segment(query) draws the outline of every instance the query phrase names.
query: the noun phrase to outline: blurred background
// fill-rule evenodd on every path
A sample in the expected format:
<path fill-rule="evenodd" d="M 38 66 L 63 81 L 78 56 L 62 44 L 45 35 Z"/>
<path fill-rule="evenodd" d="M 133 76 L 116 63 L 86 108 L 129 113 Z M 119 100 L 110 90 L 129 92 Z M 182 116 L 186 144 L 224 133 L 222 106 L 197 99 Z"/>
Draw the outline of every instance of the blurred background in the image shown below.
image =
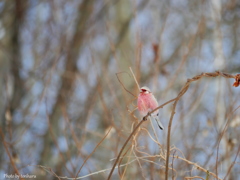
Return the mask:
<path fill-rule="evenodd" d="M 36 179 L 52 180 L 79 177 L 86 179 L 106 179 L 121 148 L 134 127 L 141 119 L 137 111 L 133 111 L 136 107 L 136 99 L 139 91 L 129 68 L 131 67 L 140 86 L 149 86 L 160 105 L 177 96 L 187 79 L 204 72 L 220 71 L 235 75 L 240 72 L 240 1 L 236 0 L 180 0 L 73 0 L 69 1 L 59 0 L 48 1 L 44 0 L 1 0 L 0 5 L 0 93 L 1 136 L 0 151 L 0 179 L 4 179 L 4 174 L 36 175 Z M 234 180 L 240 177 L 239 139 L 240 133 L 239 88 L 232 87 L 234 80 L 221 77 L 211 78 L 204 77 L 200 80 L 192 83 L 189 89 L 178 103 L 172 125 L 171 140 L 171 152 L 169 166 L 169 179 L 207 178 L 208 174 L 196 168 L 193 162 L 223 178 Z M 165 130 L 161 132 L 154 122 L 145 122 L 135 137 L 131 139 L 126 148 L 124 156 L 121 160 L 122 167 L 114 171 L 112 179 L 164 179 L 166 162 L 165 155 L 167 139 L 167 129 L 173 105 L 169 104 L 158 111 Z M 183 159 L 174 158 L 173 155 L 177 155 Z M 215 179 L 210 174 L 209 179 Z"/>

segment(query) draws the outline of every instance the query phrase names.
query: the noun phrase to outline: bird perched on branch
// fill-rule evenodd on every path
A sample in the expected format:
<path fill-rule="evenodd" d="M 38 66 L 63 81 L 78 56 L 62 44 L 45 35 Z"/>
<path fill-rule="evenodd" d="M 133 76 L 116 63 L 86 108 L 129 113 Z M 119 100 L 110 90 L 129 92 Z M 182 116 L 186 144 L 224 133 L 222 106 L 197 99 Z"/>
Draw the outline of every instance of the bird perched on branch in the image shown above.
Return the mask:
<path fill-rule="evenodd" d="M 138 98 L 138 103 L 137 101 L 138 109 L 139 111 L 142 116 L 145 116 L 151 111 L 158 107 L 158 103 L 154 96 L 148 87 L 144 86 L 145 87 L 140 88 L 140 92 Z M 160 129 L 163 130 L 164 128 L 160 121 L 159 120 L 159 114 L 157 109 L 156 111 L 151 114 L 150 117 L 153 119 L 155 119 Z"/>

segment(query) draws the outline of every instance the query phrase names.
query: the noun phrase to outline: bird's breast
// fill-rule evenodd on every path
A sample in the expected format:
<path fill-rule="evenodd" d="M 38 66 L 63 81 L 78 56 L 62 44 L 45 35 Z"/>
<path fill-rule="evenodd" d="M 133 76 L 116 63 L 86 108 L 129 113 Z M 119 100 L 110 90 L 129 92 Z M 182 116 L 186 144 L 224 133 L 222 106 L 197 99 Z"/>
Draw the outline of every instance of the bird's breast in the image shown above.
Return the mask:
<path fill-rule="evenodd" d="M 140 94 L 138 98 L 138 108 L 141 114 L 142 114 L 146 115 L 148 111 L 152 110 L 151 109 L 151 103 L 152 105 L 151 100 L 151 94 Z"/>
<path fill-rule="evenodd" d="M 158 104 L 155 98 L 151 93 L 149 94 L 141 94 L 143 93 L 139 94 L 138 101 L 138 109 L 142 115 L 146 115 L 149 111 L 151 111 L 159 106 L 158 105 Z M 159 113 L 157 112 L 157 111 L 153 113 L 155 114 Z"/>

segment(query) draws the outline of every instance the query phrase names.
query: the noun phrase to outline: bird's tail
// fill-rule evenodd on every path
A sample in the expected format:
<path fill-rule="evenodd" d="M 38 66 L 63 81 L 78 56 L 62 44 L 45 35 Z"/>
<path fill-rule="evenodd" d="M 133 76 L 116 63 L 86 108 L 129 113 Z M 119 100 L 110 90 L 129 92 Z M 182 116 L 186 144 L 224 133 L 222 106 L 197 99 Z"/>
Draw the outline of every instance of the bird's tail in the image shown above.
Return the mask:
<path fill-rule="evenodd" d="M 158 113 L 156 117 L 152 117 L 152 119 L 155 119 L 156 123 L 157 121 L 158 127 L 162 130 L 164 130 L 164 128 L 158 117 Z"/>

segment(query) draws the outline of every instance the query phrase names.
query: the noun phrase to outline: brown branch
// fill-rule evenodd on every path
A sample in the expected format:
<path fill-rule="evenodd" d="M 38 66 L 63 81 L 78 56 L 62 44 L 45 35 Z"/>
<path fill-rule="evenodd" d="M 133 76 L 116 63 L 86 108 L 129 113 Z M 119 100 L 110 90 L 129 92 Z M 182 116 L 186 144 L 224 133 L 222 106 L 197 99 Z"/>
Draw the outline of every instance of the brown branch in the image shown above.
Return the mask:
<path fill-rule="evenodd" d="M 194 166 L 199 170 L 200 170 L 214 177 L 219 180 L 223 180 L 221 178 L 217 177 L 217 175 L 211 172 L 210 172 L 197 164 L 193 162 L 187 160 L 187 159 L 177 156 L 173 156 L 173 158 L 175 158 L 185 161 L 185 162 Z"/>
<path fill-rule="evenodd" d="M 218 159 L 219 151 L 220 143 L 224 134 L 226 131 L 231 119 L 230 120 L 230 115 L 231 115 L 237 111 L 240 107 L 239 105 L 236 109 L 234 109 L 227 119 L 228 119 L 227 122 L 222 131 L 220 134 L 219 139 L 218 137 L 219 141 L 218 139 L 217 149 L 216 162 L 216 167 L 215 165 L 216 172 L 217 177 L 218 175 Z"/>
<path fill-rule="evenodd" d="M 172 180 L 176 179 L 174 177 L 174 170 L 173 172 L 174 166 L 174 156 L 176 152 L 176 150 L 174 150 L 172 161 L 172 175 L 173 173 Z"/>
<path fill-rule="evenodd" d="M 118 164 L 118 173 L 121 178 L 122 179 L 124 175 L 126 170 L 127 166 L 125 168 L 122 174 L 123 174 L 122 176 L 121 173 L 120 169 L 121 163 L 123 159 L 126 155 L 128 152 L 132 147 L 130 146 L 126 151 L 121 158 L 121 159 Z M 129 156 L 129 158 L 130 158 L 130 157 Z"/>
<path fill-rule="evenodd" d="M 213 73 L 203 73 L 199 75 L 195 76 L 192 78 L 187 80 L 186 84 L 183 87 L 179 93 L 173 105 L 173 107 L 169 123 L 168 127 L 167 144 L 167 154 L 166 163 L 165 176 L 165 180 L 168 180 L 168 171 L 169 163 L 170 147 L 171 129 L 173 118 L 174 116 L 177 103 L 181 97 L 185 94 L 188 89 L 190 84 L 194 81 L 196 81 L 202 78 L 203 77 L 214 77 L 221 76 L 225 78 L 235 78 L 236 82 L 238 80 L 235 76 L 228 74 L 217 71 Z M 155 111 L 154 109 L 153 111 L 149 113 L 151 113 Z M 156 109 L 158 109 L 157 107 Z"/>
<path fill-rule="evenodd" d="M 121 149 L 117 157 L 117 159 L 116 159 L 114 164 L 107 179 L 108 180 L 110 180 L 111 177 L 117 163 L 119 159 L 120 158 L 123 151 L 128 142 L 135 133 L 136 131 L 144 121 L 143 119 L 142 121 L 140 121 L 132 132 L 129 136 L 128 138 Z"/>
<path fill-rule="evenodd" d="M 112 174 L 119 159 L 124 149 L 128 142 L 135 133 L 138 128 L 146 119 L 147 121 L 148 116 L 152 115 L 150 114 L 152 113 L 158 109 L 159 109 L 172 102 L 176 100 L 176 98 L 175 98 L 171 100 L 170 100 L 163 104 L 157 107 L 157 108 L 150 112 L 144 117 L 143 118 L 141 122 L 139 122 L 133 131 L 129 136 L 128 138 L 121 149 L 115 162 L 108 177 L 108 180 L 110 180 Z"/>
<path fill-rule="evenodd" d="M 233 162 L 231 164 L 225 177 L 224 176 L 224 180 L 226 179 L 230 172 L 235 163 L 240 152 L 240 146 L 239 144 L 238 150 Z"/>
<path fill-rule="evenodd" d="M 135 81 L 138 87 L 138 90 L 140 90 L 140 87 L 134 74 L 131 67 L 129 67 L 130 70 Z"/>
<path fill-rule="evenodd" d="M 175 110 L 178 100 L 179 102 L 180 97 L 184 95 L 184 94 L 187 90 L 189 86 L 190 85 L 186 84 L 179 94 L 175 101 L 173 105 L 173 109 L 171 115 L 168 127 L 167 143 L 167 154 L 166 163 L 165 176 L 165 180 L 169 179 L 168 178 L 168 169 L 169 163 L 170 147 L 171 130 L 172 122 L 175 112 Z"/>
<path fill-rule="evenodd" d="M 5 149 L 7 153 L 10 160 L 11 164 L 15 171 L 18 175 L 21 180 L 23 179 L 20 174 L 17 168 L 11 155 L 8 148 L 6 143 L 5 140 L 5 139 L 4 135 L 1 128 L 0 131 L 0 135 Z"/>
<path fill-rule="evenodd" d="M 118 76 L 118 74 L 122 73 L 126 73 L 131 77 L 128 72 L 123 71 L 123 72 L 116 73 L 117 78 L 120 83 L 124 89 L 126 91 L 132 95 L 132 96 L 137 97 L 135 95 L 128 90 L 127 90 L 123 84 L 120 80 Z"/>
<path fill-rule="evenodd" d="M 89 159 L 99 146 L 104 140 L 108 135 L 110 132 L 112 128 L 110 128 L 108 132 L 106 134 L 96 146 L 94 149 L 87 157 L 84 161 L 82 165 L 78 171 L 75 177 L 75 179 L 76 179 L 78 175 L 81 171 L 81 170 L 87 161 Z"/>
<path fill-rule="evenodd" d="M 193 179 L 198 178 L 199 179 L 206 180 L 204 178 L 197 176 L 193 176 L 195 177 L 185 177 L 186 180 L 189 179 Z"/>
<path fill-rule="evenodd" d="M 174 101 L 173 107 L 169 123 L 168 127 L 167 144 L 167 152 L 166 165 L 165 176 L 165 180 L 168 180 L 169 159 L 170 153 L 170 147 L 171 129 L 173 118 L 174 116 L 177 103 L 180 99 L 187 91 L 191 83 L 200 79 L 203 77 L 214 77 L 221 76 L 225 78 L 232 78 L 236 79 L 236 76 L 231 75 L 226 73 L 222 73 L 222 72 L 217 71 L 213 73 L 203 73 L 192 78 L 187 80 L 186 84 L 183 87 L 176 98 L 172 99 L 161 105 L 156 108 L 150 112 L 144 117 L 143 117 L 142 121 L 138 123 L 138 124 L 128 138 L 121 149 L 115 162 L 108 177 L 108 180 L 110 180 L 110 179 L 118 161 L 124 149 L 128 142 L 135 133 L 136 131 L 140 126 L 152 113 L 166 105 Z M 196 168 L 203 170 L 205 173 L 204 169 L 199 166 Z M 211 173 L 210 174 L 219 179 L 215 174 Z"/>

